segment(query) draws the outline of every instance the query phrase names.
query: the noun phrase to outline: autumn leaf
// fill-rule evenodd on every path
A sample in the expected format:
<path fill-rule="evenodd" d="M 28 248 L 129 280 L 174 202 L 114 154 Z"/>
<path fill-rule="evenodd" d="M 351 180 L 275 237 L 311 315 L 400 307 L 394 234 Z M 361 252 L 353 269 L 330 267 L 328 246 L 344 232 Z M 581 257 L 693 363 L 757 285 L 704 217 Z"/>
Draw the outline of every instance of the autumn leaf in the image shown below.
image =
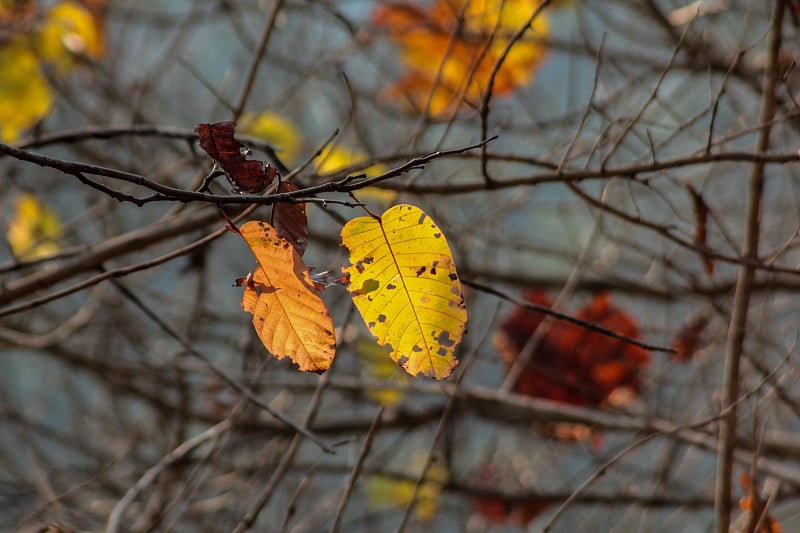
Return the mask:
<path fill-rule="evenodd" d="M 437 379 L 448 378 L 457 364 L 454 352 L 464 333 L 467 316 L 460 283 L 449 247 L 442 232 L 433 220 L 417 207 L 404 204 L 389 208 L 380 218 L 360 217 L 347 223 L 341 233 L 343 243 L 350 251 L 350 266 L 342 268 L 350 277 L 349 291 L 357 308 L 379 344 L 391 346 L 391 357 L 412 375 L 425 374 Z"/>
<path fill-rule="evenodd" d="M 674 361 L 684 362 L 692 360 L 697 352 L 707 341 L 703 338 L 706 329 L 711 320 L 706 314 L 700 314 L 688 318 L 684 326 L 680 331 L 673 342 L 670 347 L 676 351 L 670 358 Z"/>
<path fill-rule="evenodd" d="M 84 56 L 96 60 L 102 57 L 104 50 L 101 31 L 92 12 L 78 2 L 70 1 L 65 1 L 57 4 L 48 12 L 36 39 L 37 49 L 41 58 L 54 66 L 63 74 L 68 73 L 75 65 L 76 56 Z"/>
<path fill-rule="evenodd" d="M 14 256 L 19 259 L 31 260 L 51 255 L 57 253 L 59 249 L 58 240 L 62 233 L 62 227 L 57 215 L 48 207 L 39 201 L 36 196 L 28 193 L 18 195 L 14 203 L 14 213 L 8 225 L 7 238 Z"/>
<path fill-rule="evenodd" d="M 365 485 L 365 489 L 370 507 L 375 508 L 385 508 L 404 509 L 411 504 L 416 490 L 416 500 L 414 511 L 417 518 L 424 523 L 434 519 L 439 507 L 439 501 L 443 487 L 449 476 L 447 470 L 442 466 L 432 462 L 426 472 L 418 490 L 416 481 L 412 479 L 399 479 L 388 476 L 372 476 Z M 412 471 L 412 477 L 417 478 L 426 458 L 421 454 L 416 454 L 408 461 Z"/>
<path fill-rule="evenodd" d="M 762 517 L 767 510 L 766 504 L 759 491 L 759 480 L 748 474 L 742 474 L 739 480 L 741 485 L 745 490 L 745 495 L 740 499 L 739 506 L 742 513 L 732 525 L 732 531 L 746 533 L 781 533 L 782 529 L 778 520 L 769 515 Z"/>
<path fill-rule="evenodd" d="M 486 91 L 496 63 L 503 55 L 512 37 L 535 11 L 537 4 L 528 0 L 437 0 L 426 10 L 407 2 L 392 2 L 380 5 L 375 12 L 373 18 L 377 27 L 388 32 L 389 38 L 399 46 L 402 60 L 406 67 L 406 75 L 389 91 L 396 95 L 401 88 L 419 111 L 427 109 L 431 115 L 436 116 L 459 109 L 462 99 L 475 106 Z M 546 53 L 546 48 L 534 39 L 547 36 L 548 28 L 544 16 L 537 16 L 526 37 L 513 45 L 496 74 L 493 85 L 493 93 L 499 95 L 508 94 L 530 81 L 534 71 L 542 62 Z"/>
<path fill-rule="evenodd" d="M 18 139 L 21 133 L 33 126 L 47 115 L 53 102 L 49 85 L 41 70 L 37 55 L 21 40 L 16 40 L 11 43 L 0 47 L 0 142 L 11 143 Z"/>
<path fill-rule="evenodd" d="M 573 405 L 599 407 L 628 403 L 637 396 L 641 388 L 641 372 L 649 363 L 650 357 L 648 352 L 639 347 L 570 322 L 553 320 L 514 387 L 516 393 Z M 494 344 L 509 366 L 514 362 L 525 345 L 544 319 L 543 313 L 519 307 L 508 317 L 495 337 Z M 576 313 L 576 317 L 630 338 L 638 339 L 641 334 L 633 317 L 612 303 L 610 296 L 600 293 Z M 539 291 L 530 291 L 525 295 L 527 300 L 544 307 L 550 307 L 550 302 L 545 294 Z"/>
<path fill-rule="evenodd" d="M 239 194 L 255 194 L 264 190 L 274 179 L 276 175 L 276 169 L 270 165 L 258 160 L 247 160 L 249 150 L 234 138 L 236 123 L 231 121 L 224 121 L 211 124 L 205 123 L 197 124 L 194 131 L 200 138 L 200 146 L 210 157 L 216 161 L 225 173 L 232 187 L 232 192 Z"/>
<path fill-rule="evenodd" d="M 308 226 L 305 203 L 296 203 L 280 202 L 274 205 L 272 213 L 272 224 L 279 236 L 290 242 L 300 256 L 302 257 L 308 245 Z M 278 188 L 279 193 L 291 192 L 299 190 L 299 187 L 293 183 L 287 182 L 282 182 Z"/>
<path fill-rule="evenodd" d="M 332 320 L 325 305 L 315 287 L 301 258 L 291 243 L 279 236 L 274 228 L 265 222 L 251 220 L 238 229 L 258 260 L 259 266 L 251 278 L 245 281 L 242 308 L 253 315 L 253 324 L 264 346 L 279 360 L 288 356 L 302 371 L 323 372 L 329 368 L 335 354 L 335 339 Z"/>
<path fill-rule="evenodd" d="M 709 213 L 709 209 L 703 198 L 701 193 L 694 188 L 689 182 L 685 182 L 685 186 L 691 196 L 694 212 L 695 223 L 694 244 L 699 247 L 707 248 L 707 221 Z M 714 273 L 715 266 L 709 255 L 701 252 L 701 255 L 706 273 L 710 276 Z"/>
<path fill-rule="evenodd" d="M 268 111 L 257 114 L 252 113 L 244 115 L 240 121 L 240 130 L 248 134 L 261 139 L 271 144 L 285 162 L 291 163 L 299 156 L 302 145 L 302 136 L 294 124 L 276 113 Z"/>

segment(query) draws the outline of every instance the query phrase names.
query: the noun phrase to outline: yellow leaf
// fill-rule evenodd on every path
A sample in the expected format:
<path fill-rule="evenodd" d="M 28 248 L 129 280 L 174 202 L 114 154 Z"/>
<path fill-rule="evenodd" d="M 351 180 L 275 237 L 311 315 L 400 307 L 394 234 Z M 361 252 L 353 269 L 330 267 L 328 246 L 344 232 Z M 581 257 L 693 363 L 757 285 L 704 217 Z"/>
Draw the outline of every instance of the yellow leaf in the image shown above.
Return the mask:
<path fill-rule="evenodd" d="M 10 143 L 17 140 L 21 132 L 33 126 L 47 114 L 52 104 L 52 99 L 49 86 L 40 69 L 36 55 L 20 40 L 0 47 L 0 141 Z"/>
<path fill-rule="evenodd" d="M 379 344 L 391 346 L 391 357 L 414 376 L 422 373 L 437 379 L 448 378 L 457 364 L 454 352 L 464 333 L 467 316 L 460 283 L 449 247 L 442 232 L 431 218 L 415 206 L 402 204 L 389 209 L 378 219 L 371 217 L 359 217 L 347 223 L 341 233 L 343 243 L 350 251 L 350 266 L 342 268 L 351 277 L 348 289 L 357 308 Z"/>
<path fill-rule="evenodd" d="M 29 260 L 55 254 L 60 249 L 57 241 L 62 233 L 62 226 L 56 214 L 33 195 L 28 193 L 22 193 L 15 199 L 13 216 L 8 225 L 7 239 L 16 258 Z"/>
<path fill-rule="evenodd" d="M 240 129 L 244 132 L 272 144 L 280 156 L 285 159 L 285 163 L 290 163 L 298 157 L 302 144 L 301 134 L 295 126 L 290 121 L 271 111 L 266 111 L 259 114 L 248 113 L 240 120 Z"/>
<path fill-rule="evenodd" d="M 404 388 L 409 384 L 409 376 L 401 370 L 390 357 L 390 351 L 387 347 L 378 345 L 373 338 L 364 338 L 356 340 L 355 349 L 361 363 L 362 374 L 369 378 L 386 383 L 386 387 L 368 387 L 365 392 L 369 398 L 382 405 L 389 407 L 397 405 L 405 396 Z"/>
<path fill-rule="evenodd" d="M 411 504 L 416 486 L 416 482 L 410 479 L 399 479 L 386 476 L 374 476 L 368 482 L 365 488 L 370 506 L 374 508 L 389 507 L 397 509 L 403 509 Z M 439 506 L 439 499 L 444 484 L 449 477 L 446 469 L 434 462 L 428 469 L 416 495 L 415 514 L 420 521 L 426 522 L 434 518 Z M 419 471 L 418 465 L 424 464 L 424 455 L 415 455 L 409 462 L 413 469 Z M 417 473 L 411 477 L 420 477 Z"/>
<path fill-rule="evenodd" d="M 355 149 L 328 145 L 316 160 L 316 167 L 318 172 L 322 174 L 333 174 L 349 167 L 358 165 L 368 159 L 368 156 L 364 153 Z M 359 171 L 370 176 L 379 175 L 387 171 L 385 166 L 380 164 L 376 164 Z"/>
<path fill-rule="evenodd" d="M 101 33 L 91 13 L 79 3 L 71 1 L 65 1 L 58 4 L 49 11 L 38 36 L 38 49 L 42 58 L 56 66 L 59 71 L 63 73 L 69 72 L 74 65 L 76 55 L 84 55 L 93 59 L 99 59 L 104 54 Z"/>
<path fill-rule="evenodd" d="M 304 371 L 322 372 L 328 369 L 335 354 L 335 339 L 332 320 L 325 305 L 316 289 L 305 265 L 292 244 L 279 236 L 274 228 L 265 222 L 252 221 L 243 225 L 239 231 L 258 260 L 259 265 L 253 277 L 246 284 L 241 304 L 244 310 L 252 314 L 255 328 L 263 344 L 278 360 L 287 356 Z"/>

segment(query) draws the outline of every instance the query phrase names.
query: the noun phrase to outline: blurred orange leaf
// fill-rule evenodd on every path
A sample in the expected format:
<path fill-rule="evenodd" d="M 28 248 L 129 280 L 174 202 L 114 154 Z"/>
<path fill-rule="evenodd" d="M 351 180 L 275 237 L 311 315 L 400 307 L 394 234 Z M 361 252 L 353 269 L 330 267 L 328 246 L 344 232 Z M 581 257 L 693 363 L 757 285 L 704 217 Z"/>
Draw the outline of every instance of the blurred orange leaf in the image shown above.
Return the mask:
<path fill-rule="evenodd" d="M 335 339 L 332 320 L 300 256 L 291 243 L 279 236 L 276 230 L 266 222 L 252 221 L 243 225 L 239 231 L 258 260 L 259 266 L 252 277 L 248 277 L 243 284 L 245 288 L 241 304 L 243 309 L 253 315 L 253 324 L 263 344 L 278 360 L 288 356 L 302 371 L 323 372 L 328 369 L 335 355 Z"/>
<path fill-rule="evenodd" d="M 740 477 L 740 484 L 745 490 L 745 495 L 740 499 L 739 506 L 743 513 L 738 518 L 733 526 L 733 530 L 738 532 L 757 533 L 781 533 L 781 527 L 779 522 L 773 517 L 768 515 L 762 519 L 762 515 L 767 511 L 767 504 L 762 498 L 759 492 L 759 481 L 748 474 L 742 474 Z M 761 527 L 757 526 L 761 523 Z"/>
<path fill-rule="evenodd" d="M 536 10 L 538 4 L 529 0 L 437 0 L 427 9 L 405 2 L 392 2 L 378 6 L 374 14 L 375 25 L 388 32 L 389 38 L 398 44 L 407 74 L 390 89 L 390 95 L 404 94 L 418 110 L 426 110 L 434 116 L 459 109 L 463 100 L 475 106 L 486 91 L 493 71 L 513 36 Z M 507 94 L 528 82 L 537 66 L 541 64 L 546 53 L 545 47 L 535 39 L 547 36 L 548 28 L 544 16 L 537 16 L 525 37 L 514 44 L 496 74 L 492 91 L 498 95 Z"/>
<path fill-rule="evenodd" d="M 350 266 L 342 269 L 350 278 L 349 291 L 370 332 L 377 337 L 379 344 L 391 346 L 391 357 L 413 375 L 421 373 L 437 379 L 446 379 L 457 365 L 454 353 L 465 331 L 467 314 L 453 258 L 443 233 L 430 217 L 417 207 L 404 204 L 389 208 L 381 217 L 359 217 L 347 223 L 341 233 L 343 243 L 350 251 Z"/>

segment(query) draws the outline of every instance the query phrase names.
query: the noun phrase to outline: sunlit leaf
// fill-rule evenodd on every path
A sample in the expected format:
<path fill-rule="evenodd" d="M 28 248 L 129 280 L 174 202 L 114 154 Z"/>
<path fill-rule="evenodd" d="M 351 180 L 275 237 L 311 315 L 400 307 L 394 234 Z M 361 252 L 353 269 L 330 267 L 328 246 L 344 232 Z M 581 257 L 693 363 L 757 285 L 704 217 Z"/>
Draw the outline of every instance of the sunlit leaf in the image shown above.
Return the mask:
<path fill-rule="evenodd" d="M 74 66 L 76 55 L 81 55 L 97 60 L 104 54 L 101 31 L 92 13 L 78 2 L 70 1 L 64 1 L 59 3 L 47 12 L 43 25 L 39 32 L 37 41 L 39 53 L 42 59 L 54 65 L 61 73 L 66 73 Z"/>
<path fill-rule="evenodd" d="M 316 289 L 302 260 L 293 245 L 278 235 L 275 229 L 265 222 L 252 221 L 243 225 L 239 231 L 258 260 L 259 266 L 253 276 L 244 283 L 245 288 L 242 301 L 242 308 L 253 315 L 253 324 L 263 344 L 278 360 L 288 356 L 303 371 L 322 372 L 329 367 L 335 354 L 335 339 L 332 320 L 325 305 Z"/>
<path fill-rule="evenodd" d="M 386 476 L 374 476 L 364 485 L 370 507 L 377 508 L 384 508 L 405 509 L 413 500 L 417 482 L 412 479 L 399 479 Z M 440 465 L 433 463 L 429 467 L 417 492 L 414 510 L 416 517 L 421 521 L 426 522 L 432 520 L 438 511 L 440 498 L 443 486 L 449 478 L 447 470 Z M 412 469 L 412 477 L 419 477 L 420 465 L 424 465 L 424 457 L 420 454 L 416 454 L 409 462 Z"/>
<path fill-rule="evenodd" d="M 276 113 L 268 111 L 257 114 L 252 113 L 244 115 L 240 121 L 240 127 L 241 131 L 270 143 L 285 162 L 291 163 L 299 156 L 302 145 L 302 136 L 294 124 Z"/>
<path fill-rule="evenodd" d="M 365 393 L 369 398 L 382 405 L 389 407 L 396 405 L 405 397 L 404 389 L 409 383 L 409 377 L 390 357 L 391 350 L 387 347 L 378 345 L 373 338 L 361 338 L 356 341 L 355 349 L 360 361 L 362 374 L 369 379 L 386 383 L 387 387 L 367 387 Z"/>
<path fill-rule="evenodd" d="M 347 223 L 341 232 L 343 244 L 350 250 L 350 266 L 343 268 L 350 277 L 349 291 L 370 332 L 378 339 L 379 344 L 391 346 L 391 357 L 413 375 L 421 373 L 440 380 L 448 377 L 457 364 L 454 352 L 464 333 L 467 316 L 459 280 L 450 250 L 443 233 L 432 219 L 416 206 L 402 204 L 389 209 L 378 219 L 371 217 L 359 217 Z"/>
<path fill-rule="evenodd" d="M 49 86 L 41 71 L 36 54 L 22 41 L 17 41 L 0 47 L 0 140 L 7 143 L 14 142 L 24 130 L 29 129 L 46 116 L 52 105 L 52 99 Z"/>
<path fill-rule="evenodd" d="M 38 200 L 36 196 L 28 193 L 22 193 L 16 198 L 14 204 L 14 213 L 8 224 L 7 239 L 14 255 L 19 259 L 35 259 L 57 253 L 59 249 L 58 240 L 62 233 L 62 226 L 55 212 Z"/>

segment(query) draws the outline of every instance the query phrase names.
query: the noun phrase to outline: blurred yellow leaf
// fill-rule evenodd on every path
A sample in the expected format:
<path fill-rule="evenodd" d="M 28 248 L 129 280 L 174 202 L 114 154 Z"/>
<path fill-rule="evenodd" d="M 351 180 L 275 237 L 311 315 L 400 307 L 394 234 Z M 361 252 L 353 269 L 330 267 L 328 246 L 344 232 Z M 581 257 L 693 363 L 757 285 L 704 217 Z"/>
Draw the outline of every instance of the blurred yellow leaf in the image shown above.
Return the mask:
<path fill-rule="evenodd" d="M 342 268 L 351 280 L 348 289 L 357 308 L 379 344 L 391 346 L 391 357 L 414 376 L 422 373 L 437 379 L 446 379 L 457 365 L 454 352 L 464 333 L 467 317 L 459 280 L 450 250 L 443 233 L 432 219 L 416 206 L 401 204 L 387 210 L 380 218 L 360 217 L 346 223 L 341 233 L 343 243 L 350 251 L 350 266 Z"/>
<path fill-rule="evenodd" d="M 388 476 L 379 475 L 369 479 L 365 486 L 369 505 L 374 508 L 387 508 L 403 509 L 411 504 L 416 486 L 416 481 L 409 479 L 399 479 Z M 433 462 L 428 469 L 417 493 L 414 511 L 419 520 L 425 522 L 434 518 L 438 509 L 443 486 L 448 480 L 448 473 L 445 468 Z M 413 470 L 422 470 L 416 465 L 423 465 L 425 457 L 421 454 L 417 454 L 409 462 Z M 419 477 L 419 473 L 412 473 L 412 477 Z"/>
<path fill-rule="evenodd" d="M 92 59 L 99 59 L 104 53 L 101 31 L 90 11 L 80 4 L 72 1 L 64 1 L 53 7 L 47 14 L 44 22 L 39 32 L 37 41 L 39 53 L 42 59 L 52 64 L 62 73 L 67 73 L 75 65 L 75 55 L 84 55 Z"/>
<path fill-rule="evenodd" d="M 373 338 L 359 338 L 355 344 L 355 349 L 361 363 L 362 375 L 371 379 L 386 383 L 387 387 L 367 387 L 366 392 L 367 397 L 382 405 L 389 407 L 397 405 L 405 396 L 404 388 L 409 384 L 409 376 L 401 370 L 398 366 L 390 357 L 391 350 L 387 347 L 378 345 Z"/>
<path fill-rule="evenodd" d="M 0 47 L 0 141 L 10 143 L 17 140 L 21 132 L 31 127 L 46 116 L 52 104 L 52 99 L 49 86 L 41 71 L 37 57 L 20 39 Z"/>
<path fill-rule="evenodd" d="M 14 204 L 14 213 L 8 225 L 7 238 L 12 250 L 13 255 L 19 259 L 35 259 L 57 253 L 59 249 L 58 240 L 62 233 L 62 226 L 56 214 L 33 195 L 28 193 L 23 193 L 16 198 Z"/>
<path fill-rule="evenodd" d="M 476 106 L 487 89 L 492 72 L 514 35 L 537 8 L 537 3 L 529 0 L 438 0 L 426 10 L 406 2 L 392 2 L 381 6 L 375 11 L 374 19 L 377 26 L 388 31 L 390 38 L 398 44 L 402 59 L 407 68 L 407 74 L 390 89 L 390 95 L 404 94 L 417 110 L 426 110 L 434 116 L 459 109 L 463 100 Z M 548 27 L 544 15 L 535 17 L 533 26 L 522 39 L 514 43 L 494 79 L 493 92 L 497 95 L 507 94 L 527 83 L 546 55 L 546 47 L 536 40 L 548 35 Z"/>
<path fill-rule="evenodd" d="M 324 303 L 315 287 L 306 267 L 297 251 L 290 242 L 280 237 L 274 228 L 265 222 L 251 221 L 243 225 L 239 231 L 258 260 L 259 266 L 253 276 L 244 282 L 245 288 L 241 304 L 243 309 L 253 315 L 253 323 L 261 341 L 276 358 L 281 359 L 288 356 L 302 371 L 325 372 L 332 362 L 336 347 L 332 320 Z"/>
<path fill-rule="evenodd" d="M 244 115 L 240 121 L 240 131 L 261 139 L 271 144 L 288 165 L 299 156 L 302 145 L 302 138 L 298 129 L 290 121 L 271 111 L 267 111 L 257 114 L 252 113 Z"/>
<path fill-rule="evenodd" d="M 356 166 L 368 159 L 367 154 L 351 148 L 328 145 L 316 160 L 317 171 L 322 174 L 333 174 L 351 167 Z M 394 203 L 398 192 L 377 187 L 366 187 L 357 191 L 357 195 L 360 200 L 372 200 L 382 207 L 386 207 Z M 375 164 L 357 172 L 366 174 L 370 178 L 384 173 L 388 170 L 385 165 Z"/>

